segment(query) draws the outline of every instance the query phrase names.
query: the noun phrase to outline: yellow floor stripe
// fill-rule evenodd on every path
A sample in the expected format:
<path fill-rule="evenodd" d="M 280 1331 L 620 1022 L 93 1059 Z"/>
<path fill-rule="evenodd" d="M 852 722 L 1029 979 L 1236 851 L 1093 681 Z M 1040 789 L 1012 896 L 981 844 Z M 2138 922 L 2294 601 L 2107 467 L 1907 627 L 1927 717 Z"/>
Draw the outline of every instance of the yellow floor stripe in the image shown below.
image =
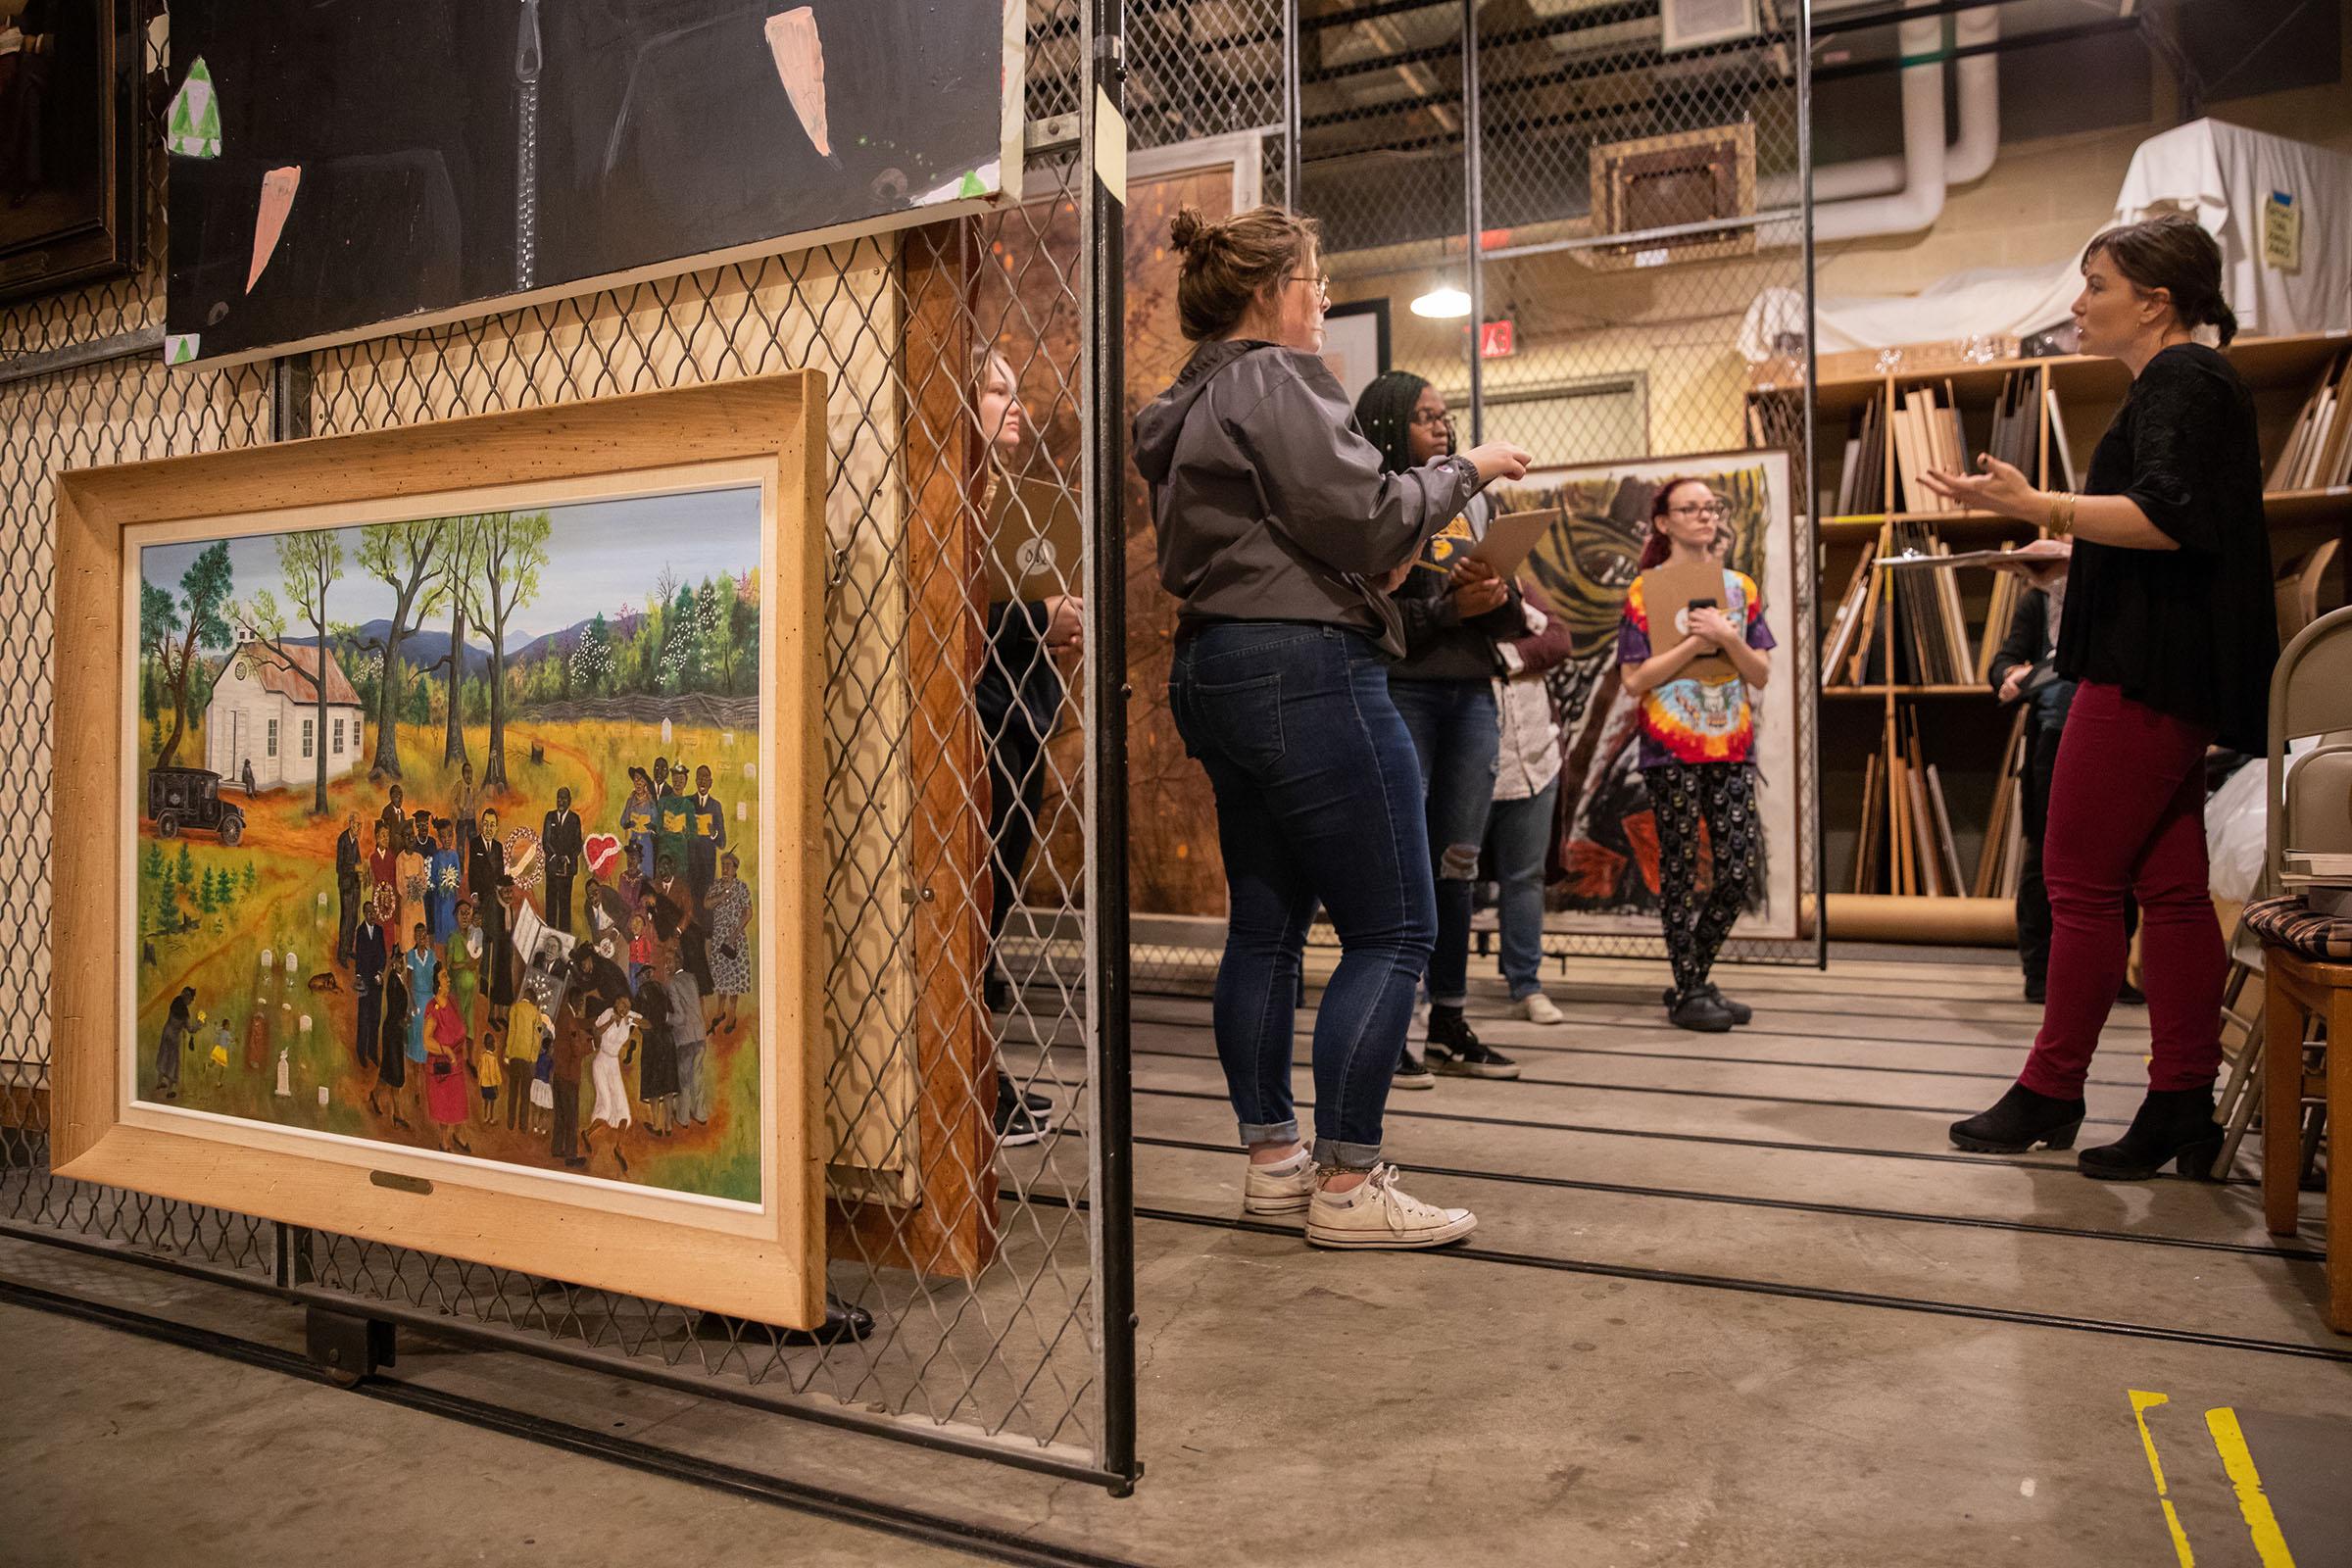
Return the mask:
<path fill-rule="evenodd" d="M 2206 1422 L 2228 1475 L 2233 1484 L 2242 1515 L 2250 1531 L 2264 1568 L 2294 1568 L 2294 1564 L 2265 1492 L 2233 1408 L 2222 1407 L 2206 1411 Z"/>
<path fill-rule="evenodd" d="M 2169 1494 L 2164 1472 L 2145 1415 L 2146 1410 L 2169 1402 L 2169 1396 L 2159 1393 L 2131 1390 L 2129 1394 L 2138 1431 L 2148 1461 L 2180 1568 L 2194 1568 L 2194 1557 Z"/>

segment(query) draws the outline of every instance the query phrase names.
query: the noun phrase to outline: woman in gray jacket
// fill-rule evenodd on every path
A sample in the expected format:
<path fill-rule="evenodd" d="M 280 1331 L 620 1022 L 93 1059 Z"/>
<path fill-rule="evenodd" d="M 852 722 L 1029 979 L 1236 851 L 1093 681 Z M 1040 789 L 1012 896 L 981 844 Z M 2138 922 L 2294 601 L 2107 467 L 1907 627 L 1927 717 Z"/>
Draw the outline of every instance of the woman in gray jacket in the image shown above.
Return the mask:
<path fill-rule="evenodd" d="M 1497 443 L 1391 475 L 1354 425 L 1347 396 L 1319 357 L 1327 294 L 1313 222 L 1266 206 L 1212 225 L 1188 208 L 1170 228 L 1183 262 L 1177 296 L 1184 335 L 1200 345 L 1175 383 L 1135 419 L 1135 461 L 1152 489 L 1162 583 L 1182 601 L 1169 695 L 1178 730 L 1212 781 L 1229 894 L 1228 936 L 1215 989 L 1214 1033 L 1249 1159 L 1244 1208 L 1255 1214 L 1306 1211 L 1306 1239 L 1330 1248 L 1436 1247 L 1469 1234 L 1475 1216 L 1405 1196 L 1379 1157 L 1385 1102 L 1435 934 L 1435 901 L 1415 750 L 1388 693 L 1387 662 L 1404 652 L 1401 620 L 1389 595 L 1425 544 L 1489 481 L 1523 475 L 1528 454 Z M 1290 1083 L 1294 1012 L 1304 938 L 1318 902 L 1329 912 L 1344 949 L 1318 1013 L 1313 1050 L 1316 1136 L 1312 1152 L 1300 1147 Z"/>

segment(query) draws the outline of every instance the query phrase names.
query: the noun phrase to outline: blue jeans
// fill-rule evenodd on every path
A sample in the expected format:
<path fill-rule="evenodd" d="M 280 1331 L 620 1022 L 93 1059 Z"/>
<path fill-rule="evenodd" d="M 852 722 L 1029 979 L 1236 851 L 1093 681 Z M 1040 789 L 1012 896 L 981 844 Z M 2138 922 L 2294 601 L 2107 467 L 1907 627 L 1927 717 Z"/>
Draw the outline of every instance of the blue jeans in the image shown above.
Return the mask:
<path fill-rule="evenodd" d="M 1493 802 L 1489 839 L 1498 882 L 1499 966 L 1515 1002 L 1540 992 L 1545 865 L 1559 788 L 1557 778 L 1531 799 Z"/>
<path fill-rule="evenodd" d="M 1466 1003 L 1468 951 L 1474 885 L 1494 786 L 1499 741 L 1499 720 L 1492 686 L 1488 681 L 1430 681 L 1392 678 L 1390 691 L 1416 752 L 1426 803 L 1426 831 L 1433 858 L 1437 915 L 1436 946 L 1427 971 L 1432 1004 L 1458 1008 Z"/>
<path fill-rule="evenodd" d="M 1389 696 L 1386 665 L 1369 638 L 1336 627 L 1295 622 L 1232 622 L 1208 625 L 1178 644 L 1170 674 L 1171 711 L 1189 754 L 1202 762 L 1214 791 L 1229 898 L 1228 936 L 1216 982 L 1213 1013 L 1216 1042 L 1245 1147 L 1284 1142 L 1298 1136 L 1291 1084 L 1294 1024 L 1304 941 L 1318 903 L 1329 912 L 1343 956 L 1326 988 L 1312 1046 L 1317 1162 L 1346 1169 L 1368 1169 L 1379 1157 L 1386 1101 L 1409 1021 L 1415 989 L 1431 953 L 1436 921 L 1415 753 Z"/>

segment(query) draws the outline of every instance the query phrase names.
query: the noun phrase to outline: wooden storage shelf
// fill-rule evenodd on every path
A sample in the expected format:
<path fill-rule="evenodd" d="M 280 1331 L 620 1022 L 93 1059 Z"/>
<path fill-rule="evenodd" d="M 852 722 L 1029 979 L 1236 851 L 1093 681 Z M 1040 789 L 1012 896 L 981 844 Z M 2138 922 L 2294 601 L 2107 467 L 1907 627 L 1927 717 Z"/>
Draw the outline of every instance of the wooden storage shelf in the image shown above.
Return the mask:
<path fill-rule="evenodd" d="M 1896 368 L 1890 372 L 1822 379 L 1817 385 L 1816 410 L 1822 415 L 1849 413 L 1888 383 L 1915 385 L 1948 380 L 1963 394 L 1996 389 L 2004 372 L 2038 367 L 2049 372 L 2049 384 L 2062 398 L 2082 394 L 2121 395 L 2131 378 L 2122 363 L 2097 356 L 2072 355 L 2034 359 L 2013 358 L 1946 368 Z M 2352 337 L 2352 328 L 2325 332 L 2240 340 L 2225 351 L 2247 384 L 2256 389 L 2308 382 Z"/>
<path fill-rule="evenodd" d="M 1971 460 L 1995 430 L 1995 415 L 2013 421 L 2023 410 L 2038 428 L 1999 423 L 2032 460 L 2021 465 L 2032 479 L 2048 488 L 2067 488 L 2068 459 L 2079 482 L 2092 448 L 2132 381 L 2121 363 L 2083 355 L 1982 363 L 1897 365 L 1890 369 L 1824 378 L 1816 384 L 1814 446 L 1820 468 L 1807 476 L 1802 500 L 1818 506 L 1824 498 L 1839 498 L 1851 512 L 1817 518 L 1817 602 L 1826 624 L 1845 599 L 1858 554 L 1904 527 L 1958 551 L 2025 541 L 2042 532 L 2037 522 L 1978 512 L 1904 512 L 1892 439 L 1884 415 L 1865 429 L 1881 444 L 1860 492 L 1840 495 L 1845 442 L 1857 432 L 1856 412 L 1876 403 L 1896 407 L 1907 393 L 1933 389 L 1935 403 L 1956 409 L 1964 445 Z M 2004 942 L 2012 938 L 2009 900 L 1889 892 L 1849 893 L 1861 821 L 1847 818 L 1852 803 L 1865 797 L 1866 761 L 1909 727 L 1926 722 L 1928 760 L 1938 764 L 1963 860 L 1981 852 L 1987 829 L 2006 830 L 1987 816 L 1988 797 L 2007 787 L 1989 748 L 1993 730 L 2010 727 L 2015 710 L 2002 708 L 1987 685 L 1886 683 L 1898 649 L 1890 612 L 1875 624 L 1873 684 L 1826 685 L 1817 689 L 1819 709 L 1838 714 L 1823 752 L 1824 800 L 1841 803 L 1824 812 L 1830 838 L 1826 907 L 1833 936 L 1905 940 Z M 2352 336 L 2352 330 L 2244 340 L 2227 354 L 2253 392 L 2265 438 L 2265 472 L 2283 443 L 2286 421 Z M 2304 548 L 2314 535 L 2342 536 L 2352 554 L 2352 485 L 2265 494 L 2265 517 L 2279 540 Z M 1982 650 L 1986 615 L 2004 597 L 1984 593 L 1985 573 L 1959 573 L 1962 624 L 1966 641 Z M 2004 397 L 2004 382 L 2021 373 L 2039 398 Z M 1754 398 L 1786 400 L 1797 389 L 1757 383 Z M 1871 873 L 1880 887 L 1889 886 L 1886 840 Z M 1874 572 L 1869 594 L 1885 593 L 1891 574 Z M 1823 673 L 1841 678 L 1851 673 L 1845 659 Z M 1864 745 L 1856 726 L 1871 725 L 1877 741 Z M 1911 715 L 1931 706 L 1935 720 Z"/>
<path fill-rule="evenodd" d="M 2352 519 L 2352 486 L 2334 486 L 2319 489 L 2267 492 L 2264 497 L 2266 520 L 2274 527 Z"/>

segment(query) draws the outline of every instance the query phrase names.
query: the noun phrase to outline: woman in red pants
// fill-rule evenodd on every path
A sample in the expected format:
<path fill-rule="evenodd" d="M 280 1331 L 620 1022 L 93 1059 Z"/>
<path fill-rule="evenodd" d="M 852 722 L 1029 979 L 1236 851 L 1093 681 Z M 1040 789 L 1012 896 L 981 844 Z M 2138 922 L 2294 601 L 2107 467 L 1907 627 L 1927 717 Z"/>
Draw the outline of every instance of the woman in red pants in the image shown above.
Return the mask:
<path fill-rule="evenodd" d="M 2268 683 L 2278 645 L 2255 417 L 2247 389 L 2224 356 L 2190 340 L 2195 327 L 2214 324 L 2225 346 L 2234 332 L 2217 243 L 2188 218 L 2167 217 L 2104 231 L 2085 250 L 2082 291 L 2073 308 L 2083 350 L 2120 360 L 2133 373 L 2131 389 L 2096 448 L 2082 496 L 2038 491 L 2012 466 L 1981 457 L 1979 475 L 1929 475 L 1931 488 L 1963 505 L 2043 524 L 2053 537 L 2026 548 L 2029 557 L 2072 550 L 2070 585 L 2056 651 L 2059 673 L 2080 682 L 2059 749 L 2042 852 L 2053 928 L 2044 1020 L 2020 1080 L 1995 1105 L 1951 1127 L 1952 1143 L 1965 1150 L 2007 1152 L 2071 1147 L 2085 1113 L 2082 1086 L 2126 966 L 2125 894 L 2137 897 L 2153 1051 L 2149 1092 L 2123 1140 L 2080 1153 L 2081 1171 L 2104 1179 L 2144 1179 L 2175 1160 L 2184 1175 L 2209 1171 L 2223 1133 L 2211 1114 L 2227 956 L 2210 899 L 2203 821 L 2205 750 L 2215 742 L 2248 753 L 2265 749 Z"/>

